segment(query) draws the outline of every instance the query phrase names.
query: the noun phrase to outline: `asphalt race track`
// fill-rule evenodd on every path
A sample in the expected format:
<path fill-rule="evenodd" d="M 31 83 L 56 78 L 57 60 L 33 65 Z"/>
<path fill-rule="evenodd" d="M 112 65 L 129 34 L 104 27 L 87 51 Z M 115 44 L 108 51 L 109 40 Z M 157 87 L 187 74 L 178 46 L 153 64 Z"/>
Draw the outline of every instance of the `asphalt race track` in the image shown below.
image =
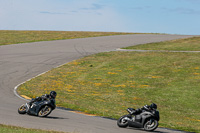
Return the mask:
<path fill-rule="evenodd" d="M 131 128 L 127 128 L 123 129 L 117 127 L 116 120 L 107 119 L 93 116 L 89 116 L 68 111 L 69 110 L 55 109 L 49 117 L 45 118 L 41 118 L 33 116 L 25 115 L 19 115 L 17 111 L 18 107 L 27 101 L 22 99 L 15 95 L 14 90 L 15 86 L 23 82 L 44 72 L 63 64 L 82 57 L 100 52 L 111 51 L 122 47 L 153 42 L 177 39 L 182 38 L 192 37 L 193 36 L 181 35 L 169 35 L 147 34 L 137 34 L 135 35 L 124 35 L 101 37 L 86 38 L 80 39 L 75 39 L 54 41 L 50 41 L 31 43 L 17 44 L 2 46 L 0 46 L 0 124 L 14 125 L 23 127 L 32 128 L 52 130 L 68 132 L 79 133 L 138 133 L 142 133 L 146 131 Z M 169 130 L 163 128 L 158 128 L 155 132 L 170 133 L 181 132 L 179 131 Z M 161 118 L 162 120 L 162 113 Z"/>

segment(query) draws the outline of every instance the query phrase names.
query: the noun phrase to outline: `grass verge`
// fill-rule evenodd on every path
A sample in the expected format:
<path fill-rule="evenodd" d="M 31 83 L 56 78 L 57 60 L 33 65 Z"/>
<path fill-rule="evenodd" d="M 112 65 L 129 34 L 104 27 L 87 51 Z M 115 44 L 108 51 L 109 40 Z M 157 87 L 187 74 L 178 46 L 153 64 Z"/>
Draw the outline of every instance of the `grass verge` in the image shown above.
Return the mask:
<path fill-rule="evenodd" d="M 194 53 L 148 52 L 143 53 L 137 52 L 108 52 L 89 56 L 72 62 L 50 71 L 45 74 L 31 80 L 18 88 L 18 93 L 22 95 L 26 95 L 33 98 L 49 92 L 52 90 L 56 90 L 58 94 L 57 101 L 58 106 L 79 110 L 84 112 L 112 118 L 118 118 L 122 115 L 126 114 L 126 108 L 131 107 L 138 108 L 146 104 L 149 104 L 153 102 L 157 103 L 161 115 L 160 126 L 194 132 L 200 132 L 200 108 L 198 107 L 200 104 L 199 88 L 200 84 L 200 53 Z M 188 42 L 193 46 L 194 41 Z"/>
<path fill-rule="evenodd" d="M 43 41 L 60 40 L 68 39 L 81 38 L 90 37 L 105 36 L 116 35 L 133 34 L 133 33 L 112 32 L 88 32 L 70 31 L 22 31 L 4 30 L 0 30 L 0 45 L 4 45 L 21 43 L 34 42 Z"/>
<path fill-rule="evenodd" d="M 63 132 L 49 131 L 40 130 L 34 129 L 23 128 L 14 126 L 1 125 L 0 123 L 0 132 L 3 133 L 63 133 Z"/>
<path fill-rule="evenodd" d="M 129 49 L 144 50 L 163 50 L 180 51 L 200 51 L 200 37 L 195 37 L 191 38 L 182 39 L 167 41 L 163 42 L 153 43 L 146 44 L 133 46 L 125 48 L 125 49 Z"/>

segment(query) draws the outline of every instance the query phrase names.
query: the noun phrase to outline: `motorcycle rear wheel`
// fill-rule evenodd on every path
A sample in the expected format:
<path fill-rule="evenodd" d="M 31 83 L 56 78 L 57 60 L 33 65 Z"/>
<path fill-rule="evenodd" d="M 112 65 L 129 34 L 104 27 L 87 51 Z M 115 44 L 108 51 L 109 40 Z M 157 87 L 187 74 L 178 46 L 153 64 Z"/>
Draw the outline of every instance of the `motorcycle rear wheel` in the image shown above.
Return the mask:
<path fill-rule="evenodd" d="M 40 117 L 45 117 L 49 115 L 51 113 L 52 109 L 50 106 L 45 106 L 43 107 L 39 110 L 38 115 Z"/>
<path fill-rule="evenodd" d="M 26 105 L 24 104 L 22 105 L 18 108 L 18 113 L 21 114 L 25 114 L 26 112 Z"/>
<path fill-rule="evenodd" d="M 149 119 L 145 122 L 144 126 L 144 130 L 149 131 L 154 131 L 158 126 L 158 121 L 154 119 Z M 152 122 L 151 123 L 151 121 L 152 121 Z"/>
<path fill-rule="evenodd" d="M 122 128 L 126 128 L 128 125 L 128 120 L 126 120 L 127 116 L 128 115 L 123 115 L 125 116 L 120 117 L 117 122 L 117 125 Z"/>

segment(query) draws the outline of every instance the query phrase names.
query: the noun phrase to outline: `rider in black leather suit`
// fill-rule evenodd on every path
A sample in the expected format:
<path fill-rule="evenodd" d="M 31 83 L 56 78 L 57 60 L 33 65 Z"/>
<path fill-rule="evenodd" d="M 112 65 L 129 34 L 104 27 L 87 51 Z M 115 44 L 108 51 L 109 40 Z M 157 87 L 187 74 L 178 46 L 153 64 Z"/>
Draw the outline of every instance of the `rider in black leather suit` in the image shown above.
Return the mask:
<path fill-rule="evenodd" d="M 32 103 L 36 102 L 37 101 L 46 100 L 51 99 L 55 100 L 57 93 L 55 91 L 51 91 L 50 94 L 46 94 L 41 96 L 42 97 L 36 97 L 36 98 L 31 100 L 29 103 L 29 104 L 31 108 Z"/>
<path fill-rule="evenodd" d="M 141 108 L 135 109 L 137 110 L 132 110 L 131 114 L 135 115 L 140 114 L 143 110 L 148 111 L 152 111 L 153 109 L 157 109 L 157 105 L 154 103 L 150 104 L 152 105 L 146 105 Z"/>

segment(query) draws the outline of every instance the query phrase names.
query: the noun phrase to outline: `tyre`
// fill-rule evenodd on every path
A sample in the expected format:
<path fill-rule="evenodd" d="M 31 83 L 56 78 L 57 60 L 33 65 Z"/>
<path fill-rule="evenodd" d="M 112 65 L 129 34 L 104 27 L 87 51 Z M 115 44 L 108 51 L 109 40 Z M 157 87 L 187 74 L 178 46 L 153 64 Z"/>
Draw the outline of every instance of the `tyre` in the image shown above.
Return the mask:
<path fill-rule="evenodd" d="M 158 126 L 158 121 L 154 119 L 149 119 L 145 122 L 144 126 L 144 130 L 148 131 L 152 131 L 156 129 Z"/>
<path fill-rule="evenodd" d="M 25 114 L 26 112 L 26 105 L 24 104 L 22 105 L 18 108 L 18 113 L 21 114 Z"/>
<path fill-rule="evenodd" d="M 122 128 L 126 128 L 128 125 L 128 120 L 126 119 L 130 119 L 126 116 L 128 115 L 125 115 L 121 117 L 117 120 L 117 125 Z"/>
<path fill-rule="evenodd" d="M 44 106 L 39 110 L 38 115 L 40 117 L 45 117 L 49 115 L 51 113 L 52 109 L 50 106 Z"/>

